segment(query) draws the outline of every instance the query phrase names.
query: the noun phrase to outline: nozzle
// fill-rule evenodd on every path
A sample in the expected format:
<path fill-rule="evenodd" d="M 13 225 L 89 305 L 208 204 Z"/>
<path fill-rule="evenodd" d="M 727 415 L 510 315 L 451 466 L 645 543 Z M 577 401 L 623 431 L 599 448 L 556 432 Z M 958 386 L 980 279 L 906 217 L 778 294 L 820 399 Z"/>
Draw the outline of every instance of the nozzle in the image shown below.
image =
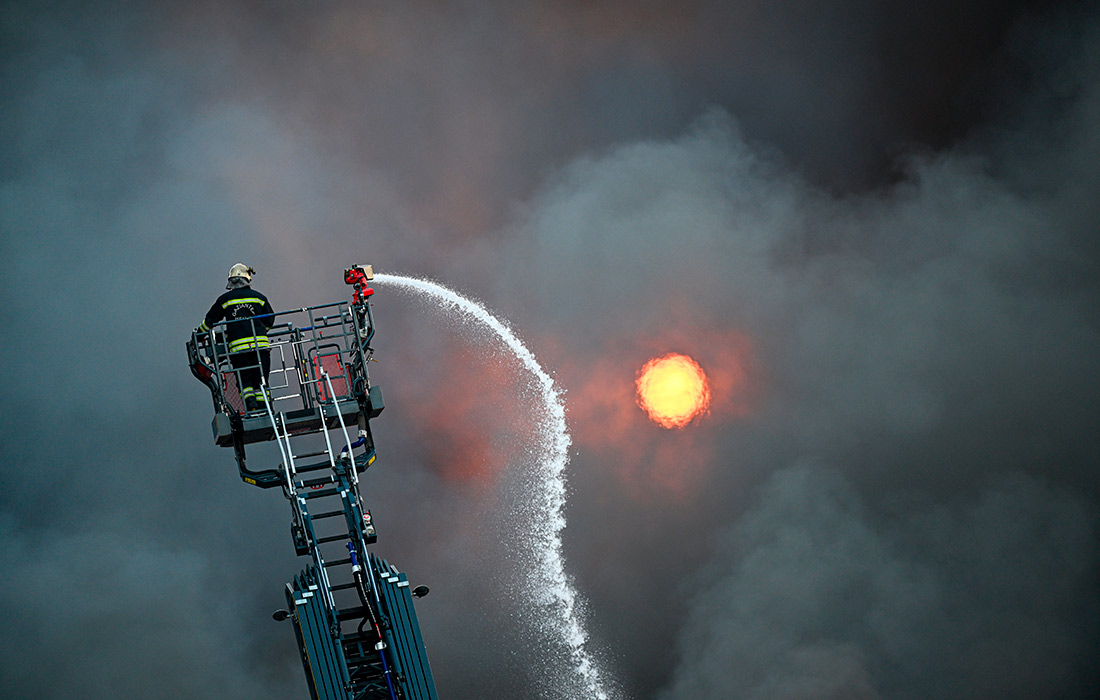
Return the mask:
<path fill-rule="evenodd" d="M 366 282 L 374 279 L 373 270 L 372 265 L 355 265 L 344 271 L 345 284 L 353 284 Z"/>

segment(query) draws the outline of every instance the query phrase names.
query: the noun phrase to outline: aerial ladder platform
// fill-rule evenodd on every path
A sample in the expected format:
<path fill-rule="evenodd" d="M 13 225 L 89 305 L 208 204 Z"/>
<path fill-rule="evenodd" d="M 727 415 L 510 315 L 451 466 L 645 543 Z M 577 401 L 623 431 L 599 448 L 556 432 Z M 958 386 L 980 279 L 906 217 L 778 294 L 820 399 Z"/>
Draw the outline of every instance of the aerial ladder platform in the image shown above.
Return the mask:
<path fill-rule="evenodd" d="M 224 321 L 203 332 L 195 331 L 186 345 L 191 372 L 209 388 L 214 403 L 213 435 L 216 445 L 233 448 L 242 481 L 260 488 L 279 488 L 291 505 L 291 537 L 296 554 L 310 560 L 285 588 L 287 608 L 272 615 L 277 620 L 292 620 L 312 700 L 439 700 L 413 603 L 428 592 L 426 585 L 412 588 L 405 573 L 367 549 L 377 541 L 375 524 L 361 497 L 360 476 L 377 460 L 369 422 L 385 408 L 380 387 L 370 384 L 368 365 L 373 359 L 374 320 L 370 304 L 372 271 L 370 265 L 357 265 L 345 271 L 345 281 L 354 288 L 351 300 L 252 317 L 253 331 L 267 325 L 270 370 L 262 388 L 267 399 L 252 407 L 242 399 L 242 373 L 264 365 L 258 350 L 249 350 L 230 359 Z M 246 446 L 275 441 L 280 461 L 274 468 L 253 470 L 247 461 Z M 241 360 L 241 354 L 255 357 L 251 365 Z"/>

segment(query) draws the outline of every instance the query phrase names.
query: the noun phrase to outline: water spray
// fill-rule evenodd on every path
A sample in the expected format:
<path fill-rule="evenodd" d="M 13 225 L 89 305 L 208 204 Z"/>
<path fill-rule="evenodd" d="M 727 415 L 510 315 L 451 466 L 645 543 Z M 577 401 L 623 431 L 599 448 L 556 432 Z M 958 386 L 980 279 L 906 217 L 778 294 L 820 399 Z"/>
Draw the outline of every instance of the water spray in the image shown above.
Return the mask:
<path fill-rule="evenodd" d="M 507 324 L 496 317 L 482 305 L 436 282 L 398 275 L 374 273 L 374 280 L 430 296 L 445 310 L 472 318 L 493 332 L 533 376 L 539 389 L 541 401 L 540 429 L 541 457 L 537 469 L 534 492 L 538 505 L 530 511 L 536 516 L 529 519 L 527 536 L 537 560 L 537 574 L 532 575 L 530 590 L 536 604 L 550 613 L 545 626 L 556 633 L 567 649 L 575 672 L 587 696 L 596 700 L 607 700 L 611 697 L 587 648 L 588 636 L 580 618 L 578 594 L 564 568 L 561 533 L 566 524 L 563 512 L 566 492 L 564 474 L 571 442 L 565 418 L 565 411 L 561 393 L 530 351 Z"/>

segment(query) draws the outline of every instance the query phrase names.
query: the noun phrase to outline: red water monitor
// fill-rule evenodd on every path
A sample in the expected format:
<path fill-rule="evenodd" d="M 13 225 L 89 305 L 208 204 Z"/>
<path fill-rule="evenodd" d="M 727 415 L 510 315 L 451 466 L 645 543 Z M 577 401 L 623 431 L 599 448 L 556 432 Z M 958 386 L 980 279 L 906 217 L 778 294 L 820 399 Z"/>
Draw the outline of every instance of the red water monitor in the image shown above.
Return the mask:
<path fill-rule="evenodd" d="M 354 292 L 353 299 L 356 304 L 361 304 L 366 302 L 367 298 L 374 294 L 373 288 L 366 286 L 367 282 L 373 279 L 373 270 L 371 265 L 355 265 L 350 268 L 345 270 L 345 283 L 354 286 Z"/>

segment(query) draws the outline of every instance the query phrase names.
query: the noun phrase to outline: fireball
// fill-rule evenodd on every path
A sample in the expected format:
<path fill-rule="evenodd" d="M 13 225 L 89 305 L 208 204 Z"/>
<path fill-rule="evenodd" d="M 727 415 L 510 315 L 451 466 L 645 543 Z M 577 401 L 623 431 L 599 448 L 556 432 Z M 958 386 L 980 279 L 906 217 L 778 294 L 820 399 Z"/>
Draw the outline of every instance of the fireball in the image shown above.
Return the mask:
<path fill-rule="evenodd" d="M 650 359 L 639 371 L 636 379 L 637 403 L 655 423 L 665 428 L 683 428 L 698 416 L 707 413 L 710 400 L 709 382 L 706 374 L 697 362 L 687 355 L 676 353 L 668 354 Z"/>

